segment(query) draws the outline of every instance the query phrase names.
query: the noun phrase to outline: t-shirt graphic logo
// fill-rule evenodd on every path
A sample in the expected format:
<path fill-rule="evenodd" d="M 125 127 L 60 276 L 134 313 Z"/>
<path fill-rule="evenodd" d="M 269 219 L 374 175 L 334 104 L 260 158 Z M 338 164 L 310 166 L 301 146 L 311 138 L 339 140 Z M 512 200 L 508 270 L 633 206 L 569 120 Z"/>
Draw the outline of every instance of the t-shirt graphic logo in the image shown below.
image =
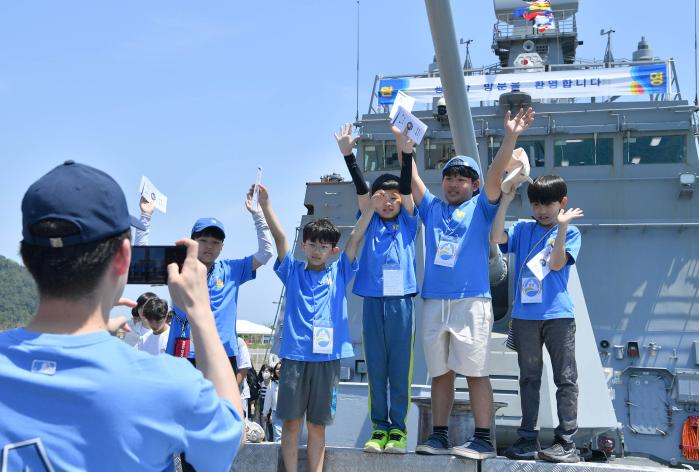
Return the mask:
<path fill-rule="evenodd" d="M 221 278 L 217 278 L 216 283 L 216 288 L 218 289 L 222 289 L 224 285 L 224 283 L 222 279 Z"/>
<path fill-rule="evenodd" d="M 537 295 L 541 289 L 541 282 L 534 277 L 531 277 L 526 279 L 523 286 L 523 291 L 526 296 L 532 297 Z"/>
<path fill-rule="evenodd" d="M 438 257 L 444 260 L 448 260 L 452 259 L 455 255 L 455 245 L 451 244 L 443 244 L 438 247 Z"/>
<path fill-rule="evenodd" d="M 330 335 L 329 331 L 325 328 L 321 328 L 317 330 L 316 335 L 316 341 L 319 347 L 326 347 L 329 345 L 330 341 Z"/>
<path fill-rule="evenodd" d="M 453 214 L 453 218 L 457 221 L 461 221 L 464 217 L 465 216 L 465 212 L 463 210 L 459 209 L 456 209 Z"/>

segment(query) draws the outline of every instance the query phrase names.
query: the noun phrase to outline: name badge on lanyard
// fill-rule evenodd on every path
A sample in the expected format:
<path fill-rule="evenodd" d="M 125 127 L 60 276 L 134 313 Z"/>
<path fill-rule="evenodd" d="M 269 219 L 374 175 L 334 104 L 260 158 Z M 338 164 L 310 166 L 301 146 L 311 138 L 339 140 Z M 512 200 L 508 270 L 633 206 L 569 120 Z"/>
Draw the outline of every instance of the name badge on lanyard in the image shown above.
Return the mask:
<path fill-rule="evenodd" d="M 404 279 L 403 272 L 399 264 L 385 264 L 383 267 L 383 296 L 404 296 Z"/>
<path fill-rule="evenodd" d="M 313 325 L 313 354 L 333 354 L 333 328 L 331 320 L 314 320 Z"/>
<path fill-rule="evenodd" d="M 541 251 L 535 255 L 532 259 L 527 262 L 527 267 L 536 278 L 541 281 L 549 274 L 550 270 L 549 264 L 553 245 L 548 243 L 547 243 Z"/>
<path fill-rule="evenodd" d="M 458 255 L 459 239 L 453 236 L 442 235 L 438 243 L 434 261 L 435 265 L 452 268 L 455 266 L 456 260 Z"/>
<path fill-rule="evenodd" d="M 541 303 L 543 296 L 543 281 L 538 279 L 537 277 L 522 277 L 521 298 L 522 304 Z"/>

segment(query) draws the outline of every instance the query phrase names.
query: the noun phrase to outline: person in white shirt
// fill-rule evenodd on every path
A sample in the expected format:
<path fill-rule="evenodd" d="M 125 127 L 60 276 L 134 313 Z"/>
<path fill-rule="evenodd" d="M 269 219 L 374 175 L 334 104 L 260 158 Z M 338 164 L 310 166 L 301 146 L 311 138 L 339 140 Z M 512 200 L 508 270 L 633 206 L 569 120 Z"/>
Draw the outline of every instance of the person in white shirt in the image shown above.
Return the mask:
<path fill-rule="evenodd" d="M 137 346 L 137 349 L 154 355 L 158 355 L 165 352 L 168 340 L 170 327 L 167 322 L 168 312 L 168 303 L 164 300 L 157 297 L 149 300 L 144 304 L 142 311 L 142 316 L 150 328 L 149 332 L 142 336 L 141 340 Z"/>
<path fill-rule="evenodd" d="M 237 338 L 238 352 L 237 360 L 238 364 L 238 371 L 236 377 L 240 390 L 240 394 L 244 412 L 247 416 L 248 410 L 248 400 L 250 397 L 250 391 L 246 381 L 248 369 L 252 367 L 250 355 L 246 342 L 240 337 Z"/>
<path fill-rule="evenodd" d="M 130 331 L 125 333 L 124 341 L 131 346 L 138 347 L 142 342 L 143 337 L 150 334 L 151 328 L 145 320 L 143 316 L 143 307 L 147 301 L 153 298 L 157 298 L 156 294 L 152 292 L 145 292 L 138 297 L 136 307 L 131 308 L 132 318 L 128 323 Z"/>
<path fill-rule="evenodd" d="M 263 409 L 263 415 L 266 419 L 267 423 L 272 425 L 273 441 L 276 442 L 281 442 L 281 437 L 283 420 L 279 419 L 276 415 L 277 402 L 278 398 L 279 378 L 281 367 L 281 360 L 274 367 L 272 380 L 266 392 Z"/>

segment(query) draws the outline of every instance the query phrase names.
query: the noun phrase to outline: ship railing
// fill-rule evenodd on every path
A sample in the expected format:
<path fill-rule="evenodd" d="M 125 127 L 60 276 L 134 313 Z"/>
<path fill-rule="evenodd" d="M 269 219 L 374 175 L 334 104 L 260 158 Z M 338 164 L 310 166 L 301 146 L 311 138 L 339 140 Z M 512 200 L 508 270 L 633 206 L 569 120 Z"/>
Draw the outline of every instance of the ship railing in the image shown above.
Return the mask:
<path fill-rule="evenodd" d="M 493 28 L 493 37 L 494 41 L 501 39 L 517 39 L 547 37 L 554 37 L 563 34 L 574 34 L 577 32 L 576 15 L 576 10 L 553 10 L 554 23 L 555 27 L 543 32 L 539 32 L 533 22 L 525 19 L 512 13 L 498 15 L 497 20 Z"/>
<path fill-rule="evenodd" d="M 669 94 L 649 95 L 649 99 L 653 101 L 664 100 L 682 100 L 673 58 L 667 60 L 641 61 L 619 61 L 611 62 L 578 60 L 578 62 L 571 64 L 552 64 L 546 65 L 546 71 L 569 71 L 602 69 L 612 67 L 630 67 L 642 65 L 667 64 L 672 76 Z M 439 69 L 430 72 L 384 75 L 376 75 L 374 81 L 369 105 L 368 114 L 381 113 L 374 107 L 377 90 L 380 80 L 389 79 L 407 79 L 416 78 L 439 77 Z M 499 74 L 523 72 L 523 67 L 502 67 L 499 62 L 479 68 L 464 69 L 464 76 Z"/>

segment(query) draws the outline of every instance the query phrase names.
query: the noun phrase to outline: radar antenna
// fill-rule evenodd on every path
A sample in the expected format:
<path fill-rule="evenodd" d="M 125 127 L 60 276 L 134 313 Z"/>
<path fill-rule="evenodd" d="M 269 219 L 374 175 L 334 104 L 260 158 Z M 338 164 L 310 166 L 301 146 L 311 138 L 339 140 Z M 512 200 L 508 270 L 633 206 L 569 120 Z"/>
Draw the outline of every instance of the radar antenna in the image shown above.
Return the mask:
<path fill-rule="evenodd" d="M 459 45 L 466 45 L 466 54 L 464 63 L 463 68 L 465 70 L 469 70 L 473 68 L 470 56 L 470 50 L 469 45 L 474 41 L 471 39 L 465 40 L 461 37 Z"/>
<path fill-rule="evenodd" d="M 610 29 L 606 31 L 603 28 L 600 32 L 601 36 L 607 35 L 607 43 L 604 57 L 604 61 L 607 67 L 611 67 L 611 65 L 614 61 L 612 50 L 612 46 L 611 41 L 612 35 L 616 30 Z"/>

